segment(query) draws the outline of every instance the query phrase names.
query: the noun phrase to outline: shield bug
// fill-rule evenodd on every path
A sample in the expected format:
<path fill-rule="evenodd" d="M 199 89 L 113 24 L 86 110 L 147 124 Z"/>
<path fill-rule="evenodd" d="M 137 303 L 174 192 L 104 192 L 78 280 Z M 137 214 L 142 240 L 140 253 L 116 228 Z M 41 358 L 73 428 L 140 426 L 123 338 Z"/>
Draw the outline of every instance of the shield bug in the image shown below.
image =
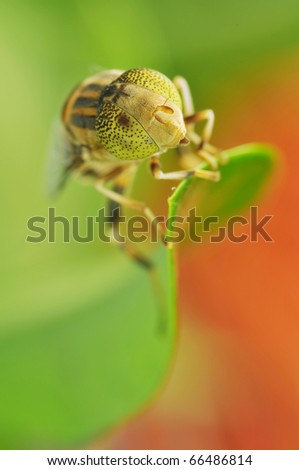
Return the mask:
<path fill-rule="evenodd" d="M 61 187 L 70 173 L 75 173 L 82 177 L 91 179 L 96 189 L 108 197 L 112 216 L 112 228 L 117 226 L 121 206 L 127 206 L 142 212 L 151 222 L 155 217 L 148 206 L 140 201 L 129 199 L 125 194 L 139 164 L 145 159 L 149 160 L 151 173 L 156 179 L 179 180 L 194 176 L 212 181 L 219 181 L 218 161 L 223 164 L 226 156 L 209 143 L 214 123 L 214 114 L 212 110 L 194 111 L 193 101 L 187 81 L 181 77 L 175 77 L 172 81 L 160 72 L 146 68 L 135 68 L 127 71 L 115 70 L 105 71 L 84 80 L 71 92 L 64 105 L 55 135 L 55 143 L 51 156 L 51 163 L 49 171 L 49 190 L 52 195 Z M 163 172 L 160 157 L 170 149 L 178 149 L 179 170 L 171 172 Z M 210 170 L 199 170 L 195 168 L 202 158 L 210 164 Z M 130 253 L 134 258 L 146 267 L 152 264 L 140 255 Z M 196 132 L 195 126 L 198 121 L 205 121 L 200 135 Z M 196 163 L 192 167 L 188 166 L 190 154 L 194 155 Z M 112 183 L 112 187 L 107 187 L 107 183 Z"/>

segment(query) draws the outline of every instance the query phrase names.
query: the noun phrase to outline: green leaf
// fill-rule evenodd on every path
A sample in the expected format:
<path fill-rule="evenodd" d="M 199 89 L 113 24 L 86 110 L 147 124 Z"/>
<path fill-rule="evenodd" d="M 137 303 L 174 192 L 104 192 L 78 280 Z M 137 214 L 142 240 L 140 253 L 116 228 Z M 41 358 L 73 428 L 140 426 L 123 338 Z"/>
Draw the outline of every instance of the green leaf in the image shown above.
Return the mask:
<path fill-rule="evenodd" d="M 242 213 L 251 205 L 257 202 L 265 189 L 272 174 L 276 159 L 276 151 L 270 146 L 258 144 L 246 144 L 226 151 L 228 159 L 227 163 L 220 168 L 221 174 L 221 180 L 215 183 L 194 177 L 186 179 L 178 186 L 169 199 L 169 217 L 175 216 L 184 209 L 192 207 L 196 207 L 196 213 L 204 218 L 208 216 L 217 216 L 219 220 L 218 224 L 213 224 L 214 228 L 223 223 L 230 217 Z M 199 166 L 200 169 L 208 169 L 207 164 L 204 163 Z M 196 232 L 200 233 L 200 227 Z M 171 236 L 170 230 L 168 235 Z"/>
<path fill-rule="evenodd" d="M 176 325 L 176 295 L 174 251 L 160 247 L 155 254 L 159 277 L 164 291 L 163 326 L 161 330 L 161 296 L 154 295 L 148 272 L 110 246 L 101 247 L 101 264 L 90 246 L 49 245 L 28 246 L 28 261 L 36 263 L 30 266 L 29 276 L 23 275 L 19 285 L 15 274 L 13 275 L 19 291 L 14 300 L 14 311 L 7 309 L 1 320 L 0 353 L 1 384 L 0 391 L 0 446 L 7 449 L 66 448 L 80 447 L 84 443 L 119 424 L 142 408 L 155 393 L 164 378 L 173 354 Z M 245 208 L 259 197 L 273 169 L 273 151 L 266 146 L 246 145 L 228 151 L 229 161 L 221 170 L 222 179 L 218 184 L 192 178 L 183 181 L 169 199 L 170 216 L 176 215 L 186 202 L 189 208 L 192 193 L 203 214 L 218 214 L 223 219 Z M 88 253 L 93 255 L 83 269 L 82 261 L 77 265 L 79 250 L 84 258 Z M 80 291 L 80 283 L 92 288 Z M 23 269 L 21 259 L 17 273 Z M 55 264 L 50 264 L 56 251 Z M 46 265 L 37 262 L 41 257 Z M 63 262 L 59 264 L 59 259 L 63 254 Z M 35 274 L 34 265 L 39 271 Z"/>
<path fill-rule="evenodd" d="M 163 380 L 172 355 L 175 332 L 175 300 L 167 298 L 170 307 L 165 308 L 164 329 L 159 328 L 161 320 L 148 272 L 131 261 L 113 247 L 105 247 L 112 252 L 111 265 L 104 262 L 97 272 L 99 286 L 105 281 L 107 271 L 112 267 L 117 275 L 114 289 L 99 289 L 99 294 L 94 294 L 86 304 L 66 308 L 43 321 L 29 323 L 26 327 L 10 329 L 0 336 L 0 364 L 1 376 L 0 399 L 0 446 L 5 449 L 70 448 L 78 446 L 121 422 L 141 408 L 149 399 Z M 162 246 L 156 253 L 159 275 L 166 293 L 166 249 Z"/>

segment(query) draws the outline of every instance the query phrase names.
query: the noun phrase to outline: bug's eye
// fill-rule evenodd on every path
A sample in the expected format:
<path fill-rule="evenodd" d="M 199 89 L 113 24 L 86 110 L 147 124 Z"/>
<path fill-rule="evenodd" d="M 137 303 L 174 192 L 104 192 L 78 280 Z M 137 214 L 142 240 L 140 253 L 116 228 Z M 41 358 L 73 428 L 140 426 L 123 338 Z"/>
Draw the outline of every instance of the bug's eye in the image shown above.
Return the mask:
<path fill-rule="evenodd" d="M 128 160 L 135 160 L 147 157 L 158 151 L 159 147 L 149 134 L 136 118 L 112 102 L 106 102 L 100 107 L 96 122 L 96 128 L 97 134 L 104 148 L 118 158 Z"/>

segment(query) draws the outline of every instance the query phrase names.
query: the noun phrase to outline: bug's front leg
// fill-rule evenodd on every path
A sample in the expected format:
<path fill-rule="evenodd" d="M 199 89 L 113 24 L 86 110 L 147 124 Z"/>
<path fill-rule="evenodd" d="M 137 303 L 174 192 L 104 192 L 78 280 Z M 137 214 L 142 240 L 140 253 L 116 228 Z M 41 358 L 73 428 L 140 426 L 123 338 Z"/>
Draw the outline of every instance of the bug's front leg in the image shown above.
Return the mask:
<path fill-rule="evenodd" d="M 175 171 L 176 172 L 170 172 L 164 173 L 162 169 L 160 159 L 156 156 L 152 156 L 150 163 L 150 168 L 153 175 L 156 179 L 165 180 L 182 180 L 189 177 L 193 176 L 207 180 L 216 182 L 220 180 L 220 171 L 213 171 L 196 169 Z"/>
<path fill-rule="evenodd" d="M 176 76 L 173 81 L 180 94 L 182 99 L 184 117 L 185 125 L 186 123 L 187 134 L 191 141 L 195 146 L 196 153 L 202 158 L 209 163 L 212 169 L 216 170 L 218 167 L 218 158 L 221 164 L 225 164 L 227 159 L 225 152 L 221 151 L 209 143 L 213 132 L 215 117 L 213 110 L 209 109 L 197 112 L 195 112 L 191 93 L 187 80 L 180 76 Z M 202 121 L 205 121 L 201 134 L 201 136 L 195 132 L 195 124 Z M 188 150 L 183 146 L 181 154 L 183 159 L 188 154 Z"/>
<path fill-rule="evenodd" d="M 176 76 L 175 78 L 174 76 L 173 82 L 180 94 L 182 99 L 183 109 L 184 116 L 190 116 L 194 114 L 194 107 L 193 100 L 189 85 L 187 81 L 184 77 L 180 76 Z M 187 126 L 188 130 L 192 129 L 194 128 L 193 123 L 188 123 Z"/>
<path fill-rule="evenodd" d="M 130 199 L 124 196 L 123 194 L 125 187 L 120 184 L 115 184 L 114 189 L 110 189 L 104 186 L 103 181 L 99 180 L 95 185 L 96 189 L 110 199 L 119 205 L 121 205 L 143 213 L 150 223 L 152 229 L 156 229 L 159 233 L 162 241 L 166 245 L 165 238 L 165 231 L 161 224 L 158 224 L 155 214 L 152 211 L 146 204 L 140 201 L 134 199 Z"/>
<path fill-rule="evenodd" d="M 200 137 L 193 129 L 187 135 L 196 147 L 197 154 L 210 164 L 213 169 L 218 169 L 218 159 L 221 164 L 225 164 L 227 160 L 226 153 L 218 149 L 210 144 L 210 140 L 213 132 L 215 117 L 213 110 L 207 109 L 208 110 L 199 111 L 189 116 L 185 116 L 184 119 L 188 130 L 188 124 L 196 124 L 194 123 L 205 121 L 202 132 Z"/>
<path fill-rule="evenodd" d="M 120 242 L 120 224 L 121 218 L 122 208 L 120 203 L 114 199 L 108 199 L 108 215 L 110 222 L 110 229 L 112 237 L 111 240 L 114 243 L 131 258 L 139 264 L 145 268 L 150 271 L 154 268 L 152 261 L 144 255 L 140 253 L 136 250 L 129 246 L 128 241 L 122 237 L 124 239 Z M 114 193 L 121 195 L 123 187 L 122 189 L 119 185 L 115 185 L 113 189 Z"/>

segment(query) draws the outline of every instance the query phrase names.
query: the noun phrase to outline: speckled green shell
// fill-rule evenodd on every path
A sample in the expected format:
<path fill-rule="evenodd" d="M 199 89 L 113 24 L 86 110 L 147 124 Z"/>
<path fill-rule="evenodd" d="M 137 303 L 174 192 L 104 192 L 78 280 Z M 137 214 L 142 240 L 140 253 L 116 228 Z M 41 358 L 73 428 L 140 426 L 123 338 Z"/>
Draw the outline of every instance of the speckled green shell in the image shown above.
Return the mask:
<path fill-rule="evenodd" d="M 182 105 L 181 98 L 176 88 L 171 80 L 163 74 L 157 71 L 145 68 L 137 68 L 135 69 L 131 69 L 127 71 L 120 76 L 117 81 L 127 83 L 133 83 L 139 86 L 143 87 L 156 93 L 170 100 L 174 103 L 182 110 Z"/>
<path fill-rule="evenodd" d="M 132 160 L 144 158 L 157 152 L 159 149 L 158 147 L 138 121 L 128 113 L 112 102 L 106 102 L 101 107 L 97 119 L 96 128 L 102 144 L 111 154 L 123 159 L 128 159 Z"/>
<path fill-rule="evenodd" d="M 96 122 L 96 128 L 97 134 L 103 147 L 113 155 L 120 159 L 131 160 L 136 160 L 146 158 L 160 151 L 160 148 L 147 131 L 147 123 L 141 120 L 138 113 L 148 107 L 149 101 L 154 101 L 155 96 L 159 96 L 171 101 L 182 110 L 182 105 L 180 96 L 174 84 L 164 75 L 154 70 L 143 68 L 129 70 L 123 73 L 115 80 L 103 90 L 102 97 L 99 104 Z M 148 93 L 144 92 L 150 100 L 145 103 L 142 102 L 142 97 L 137 104 L 135 97 L 143 94 L 137 90 L 146 89 Z M 134 85 L 137 85 L 133 91 Z"/>

